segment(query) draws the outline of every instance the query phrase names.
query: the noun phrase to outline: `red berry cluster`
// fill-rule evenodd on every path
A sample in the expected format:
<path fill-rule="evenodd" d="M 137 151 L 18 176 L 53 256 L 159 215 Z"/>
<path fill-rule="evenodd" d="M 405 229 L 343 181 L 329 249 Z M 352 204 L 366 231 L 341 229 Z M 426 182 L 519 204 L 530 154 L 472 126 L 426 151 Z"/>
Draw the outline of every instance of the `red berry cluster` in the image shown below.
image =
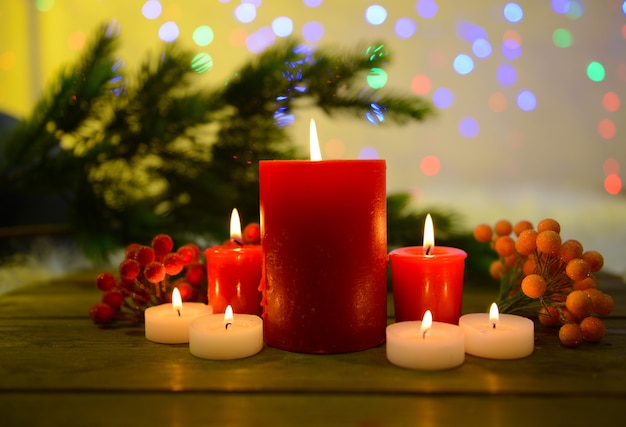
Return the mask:
<path fill-rule="evenodd" d="M 133 243 L 126 247 L 124 260 L 119 264 L 119 280 L 110 272 L 100 273 L 96 279 L 96 285 L 103 293 L 101 302 L 92 305 L 89 311 L 90 318 L 97 324 L 106 324 L 121 321 L 137 323 L 143 321 L 144 310 L 148 307 L 170 301 L 173 288 L 178 287 L 183 301 L 207 302 L 206 281 L 206 269 L 201 260 L 199 247 L 192 243 L 184 244 L 174 251 L 174 242 L 168 234 L 159 234 L 153 238 L 150 246 Z"/>

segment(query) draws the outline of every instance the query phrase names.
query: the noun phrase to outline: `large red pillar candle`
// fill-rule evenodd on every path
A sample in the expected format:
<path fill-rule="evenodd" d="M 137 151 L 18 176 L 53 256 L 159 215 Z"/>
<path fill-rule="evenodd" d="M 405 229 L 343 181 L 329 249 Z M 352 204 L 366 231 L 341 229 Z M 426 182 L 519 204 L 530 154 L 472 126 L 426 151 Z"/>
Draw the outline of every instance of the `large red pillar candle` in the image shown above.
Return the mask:
<path fill-rule="evenodd" d="M 208 289 L 208 299 L 214 313 L 223 313 L 229 304 L 236 313 L 262 315 L 261 299 L 262 295 L 259 289 L 261 278 L 262 252 L 260 245 L 243 245 L 241 238 L 241 227 L 238 214 L 235 209 L 231 218 L 231 239 L 229 244 L 209 248 L 205 250 L 207 265 Z"/>
<path fill-rule="evenodd" d="M 260 161 L 260 195 L 262 244 L 264 261 L 264 337 L 268 345 L 285 350 L 306 353 L 335 353 L 359 351 L 384 343 L 387 320 L 386 303 L 386 180 L 384 160 L 345 160 L 311 161 L 294 160 L 290 161 Z"/>
<path fill-rule="evenodd" d="M 431 242 L 427 242 L 429 235 L 435 233 L 426 231 L 425 227 L 425 241 L 424 246 L 407 247 L 397 249 L 390 252 L 389 257 L 391 268 L 393 296 L 396 322 L 421 320 L 426 311 L 430 310 L 435 321 L 457 324 L 461 314 L 465 259 L 468 255 L 463 250 L 449 247 L 434 246 L 434 234 Z"/>

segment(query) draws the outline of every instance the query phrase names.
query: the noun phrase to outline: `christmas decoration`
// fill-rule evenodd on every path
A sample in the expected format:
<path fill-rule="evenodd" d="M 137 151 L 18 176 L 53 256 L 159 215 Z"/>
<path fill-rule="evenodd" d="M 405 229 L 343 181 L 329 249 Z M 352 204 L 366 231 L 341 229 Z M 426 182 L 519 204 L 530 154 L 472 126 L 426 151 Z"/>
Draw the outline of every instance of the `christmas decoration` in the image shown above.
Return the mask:
<path fill-rule="evenodd" d="M 223 220 L 236 205 L 244 218 L 254 221 L 258 216 L 258 160 L 264 159 L 297 158 L 298 154 L 288 138 L 284 125 L 288 124 L 301 99 L 306 99 L 330 116 L 344 113 L 367 118 L 371 123 L 421 121 L 433 113 L 431 106 L 419 97 L 384 93 L 365 86 L 365 72 L 388 64 L 390 56 L 382 42 L 348 51 L 311 48 L 290 39 L 271 47 L 240 68 L 227 83 L 211 89 L 205 81 L 211 73 L 196 73 L 192 67 L 193 55 L 173 43 L 165 45 L 161 54 L 145 60 L 134 77 L 126 73 L 123 61 L 115 54 L 119 43 L 117 26 L 107 23 L 97 33 L 75 65 L 65 69 L 36 105 L 30 116 L 19 122 L 1 147 L 0 188 L 20 193 L 63 196 L 67 204 L 67 219 L 85 254 L 93 259 L 103 259 L 126 242 L 145 241 L 158 233 L 166 232 L 176 239 L 186 240 L 199 236 L 215 240 L 224 240 Z"/>

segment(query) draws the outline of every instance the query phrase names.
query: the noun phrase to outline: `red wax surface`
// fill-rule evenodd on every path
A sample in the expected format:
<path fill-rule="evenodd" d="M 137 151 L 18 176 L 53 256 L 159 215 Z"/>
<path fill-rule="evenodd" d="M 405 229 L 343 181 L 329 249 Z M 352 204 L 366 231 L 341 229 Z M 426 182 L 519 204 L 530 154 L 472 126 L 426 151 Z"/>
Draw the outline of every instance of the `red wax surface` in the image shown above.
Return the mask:
<path fill-rule="evenodd" d="M 294 160 L 290 161 L 260 161 L 260 199 L 262 244 L 264 256 L 264 335 L 267 344 L 284 350 L 305 353 L 337 353 L 359 351 L 379 345 L 385 341 L 386 315 L 386 180 L 384 160 L 332 160 L 315 162 Z"/>
<path fill-rule="evenodd" d="M 259 289 L 261 278 L 261 270 L 262 254 L 260 245 L 245 245 L 235 248 L 218 246 L 206 249 L 205 254 L 207 262 L 208 290 L 208 299 L 214 313 L 223 313 L 229 304 L 235 313 L 262 315 L 261 301 L 262 295 Z"/>
<path fill-rule="evenodd" d="M 425 257 L 422 245 L 397 249 L 390 252 L 389 257 L 391 265 L 393 294 L 396 322 L 405 321 L 422 320 L 425 310 L 430 310 L 435 321 L 457 324 L 461 314 L 465 259 L 467 255 L 464 251 L 455 248 L 435 246 L 433 256 Z"/>

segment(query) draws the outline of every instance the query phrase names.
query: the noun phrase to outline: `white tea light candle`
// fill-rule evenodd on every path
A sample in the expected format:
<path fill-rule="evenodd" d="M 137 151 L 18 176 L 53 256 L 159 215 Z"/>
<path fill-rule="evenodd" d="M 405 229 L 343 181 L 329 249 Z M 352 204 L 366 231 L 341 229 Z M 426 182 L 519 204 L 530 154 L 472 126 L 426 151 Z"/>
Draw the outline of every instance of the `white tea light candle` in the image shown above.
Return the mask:
<path fill-rule="evenodd" d="M 190 353 L 197 357 L 214 360 L 225 360 L 245 358 L 253 355 L 261 351 L 263 347 L 263 320 L 258 316 L 254 315 L 233 313 L 230 304 L 223 315 L 215 314 L 198 318 L 191 323 L 189 330 L 189 337 Z"/>
<path fill-rule="evenodd" d="M 411 321 L 399 322 L 388 326 L 386 330 L 386 352 L 388 360 L 393 364 L 404 368 L 426 370 L 442 370 L 456 367 L 464 363 L 465 355 L 464 335 L 459 326 L 441 322 L 433 322 L 431 312 L 427 310 L 422 321 Z"/>
<path fill-rule="evenodd" d="M 534 350 L 534 324 L 532 320 L 520 316 L 508 314 L 499 314 L 497 306 L 494 302 L 491 307 L 490 313 L 475 313 L 463 315 L 459 320 L 459 325 L 465 334 L 465 352 L 475 356 L 493 359 L 517 359 L 526 357 L 532 354 Z"/>
<path fill-rule="evenodd" d="M 174 288 L 172 295 L 172 303 L 167 303 L 152 307 L 147 308 L 144 313 L 145 321 L 145 335 L 148 340 L 155 342 L 167 344 L 180 344 L 189 342 L 189 328 L 191 323 L 195 318 L 213 313 L 212 308 L 206 304 L 195 302 L 182 302 L 181 296 L 178 288 Z"/>

